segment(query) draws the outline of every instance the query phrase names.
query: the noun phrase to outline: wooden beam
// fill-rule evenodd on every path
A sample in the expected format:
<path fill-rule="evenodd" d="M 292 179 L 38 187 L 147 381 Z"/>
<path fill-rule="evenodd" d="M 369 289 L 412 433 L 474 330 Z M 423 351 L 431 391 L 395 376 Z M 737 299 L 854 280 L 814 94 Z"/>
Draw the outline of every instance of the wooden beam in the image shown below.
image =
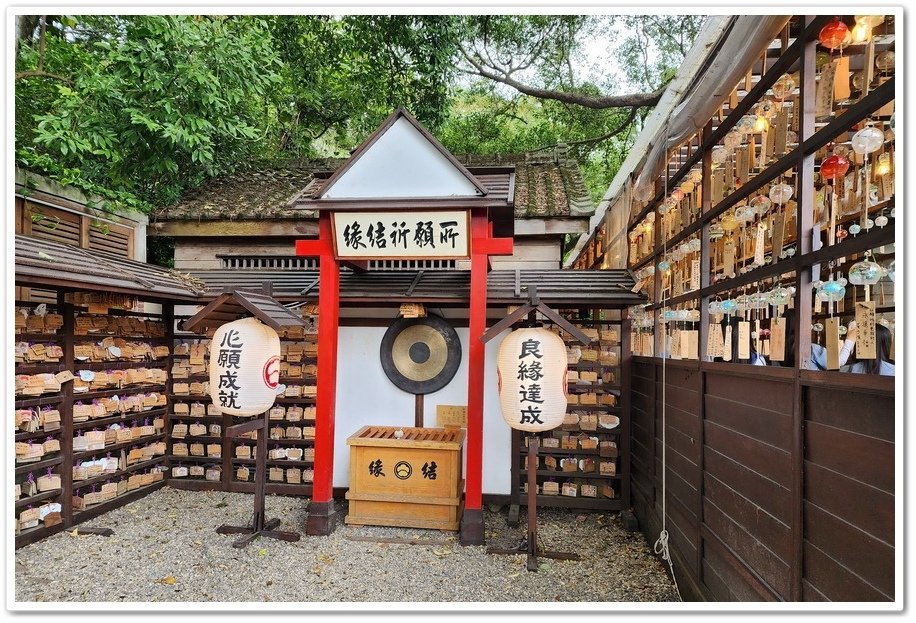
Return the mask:
<path fill-rule="evenodd" d="M 313 218 L 293 218 L 291 219 L 256 219 L 234 220 L 223 219 L 210 221 L 173 220 L 151 223 L 147 231 L 149 236 L 192 237 L 212 237 L 216 238 L 235 237 L 312 237 L 317 235 L 317 221 Z"/>
<path fill-rule="evenodd" d="M 341 264 L 350 268 L 356 272 L 364 273 L 369 270 L 369 260 L 341 260 Z"/>
<path fill-rule="evenodd" d="M 199 326 L 204 324 L 204 320 L 231 298 L 231 294 L 227 293 L 223 293 L 208 304 L 200 311 L 193 316 L 185 320 L 182 324 L 182 329 L 188 331 L 196 332 Z"/>
<path fill-rule="evenodd" d="M 231 426 L 226 429 L 226 437 L 233 438 L 239 437 L 247 433 L 265 428 L 265 423 L 263 418 L 259 418 L 251 420 L 247 422 Z"/>

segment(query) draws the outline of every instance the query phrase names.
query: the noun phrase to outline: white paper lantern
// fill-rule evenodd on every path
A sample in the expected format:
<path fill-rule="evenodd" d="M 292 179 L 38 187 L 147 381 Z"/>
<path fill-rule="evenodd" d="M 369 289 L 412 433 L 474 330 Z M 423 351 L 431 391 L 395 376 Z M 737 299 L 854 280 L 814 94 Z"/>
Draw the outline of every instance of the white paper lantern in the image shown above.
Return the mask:
<path fill-rule="evenodd" d="M 210 343 L 210 366 L 209 389 L 212 402 L 221 412 L 239 416 L 253 416 L 267 411 L 275 402 L 279 380 L 280 339 L 275 330 L 265 325 L 255 318 L 247 318 L 222 325 L 215 333 Z"/>
<path fill-rule="evenodd" d="M 536 432 L 550 430 L 562 424 L 567 408 L 567 368 L 568 362 L 566 346 L 558 335 L 544 328 L 523 328 L 511 332 L 501 344 L 497 355 L 500 404 L 503 418 L 510 427 L 521 431 Z"/>

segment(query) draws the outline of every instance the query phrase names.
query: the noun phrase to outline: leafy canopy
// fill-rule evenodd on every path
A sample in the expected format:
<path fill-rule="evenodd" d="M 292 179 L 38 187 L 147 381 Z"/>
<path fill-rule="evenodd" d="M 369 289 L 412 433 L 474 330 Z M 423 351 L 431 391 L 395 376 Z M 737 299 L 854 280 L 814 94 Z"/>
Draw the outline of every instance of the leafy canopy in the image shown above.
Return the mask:
<path fill-rule="evenodd" d="M 17 25 L 16 132 L 17 162 L 124 205 L 146 209 L 175 202 L 183 190 L 240 168 L 325 155 L 343 156 L 398 105 L 411 111 L 456 153 L 502 153 L 549 149 L 563 142 L 584 168 L 587 186 L 598 198 L 621 163 L 641 123 L 692 41 L 701 20 L 698 16 L 439 16 L 435 15 L 259 16 L 23 16 Z M 619 50 L 619 68 L 603 67 L 586 75 L 582 68 L 590 63 L 584 42 L 597 40 Z"/>

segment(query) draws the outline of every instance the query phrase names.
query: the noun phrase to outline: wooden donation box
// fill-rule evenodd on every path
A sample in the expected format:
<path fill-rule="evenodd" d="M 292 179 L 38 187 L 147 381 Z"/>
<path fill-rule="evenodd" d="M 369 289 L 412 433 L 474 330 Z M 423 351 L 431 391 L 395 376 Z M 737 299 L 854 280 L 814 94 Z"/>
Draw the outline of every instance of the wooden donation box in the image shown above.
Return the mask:
<path fill-rule="evenodd" d="M 461 495 L 463 490 L 462 469 L 462 446 L 465 436 L 465 430 L 455 429 L 366 426 L 348 438 L 347 443 L 350 447 L 350 486 L 346 497 L 349 501 L 349 512 L 345 520 L 346 524 L 393 526 L 450 530 L 458 530 L 462 511 Z"/>

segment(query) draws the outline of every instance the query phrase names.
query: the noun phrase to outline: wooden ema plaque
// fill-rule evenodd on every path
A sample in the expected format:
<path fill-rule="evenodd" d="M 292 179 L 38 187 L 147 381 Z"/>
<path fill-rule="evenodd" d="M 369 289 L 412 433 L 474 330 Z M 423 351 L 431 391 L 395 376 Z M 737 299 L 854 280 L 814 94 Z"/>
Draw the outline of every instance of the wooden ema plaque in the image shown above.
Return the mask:
<path fill-rule="evenodd" d="M 738 359 L 750 359 L 750 323 L 745 321 L 740 321 L 738 324 Z"/>
<path fill-rule="evenodd" d="M 825 339 L 827 359 L 826 366 L 826 370 L 837 370 L 840 368 L 839 359 L 840 343 L 839 328 L 839 318 L 835 317 L 830 317 L 825 320 Z"/>
<path fill-rule="evenodd" d="M 729 276 L 735 273 L 736 249 L 734 242 L 730 239 L 725 242 L 723 256 L 723 271 L 726 276 Z"/>
<path fill-rule="evenodd" d="M 437 405 L 436 413 L 438 426 L 446 428 L 467 428 L 467 407 L 463 405 Z"/>
<path fill-rule="evenodd" d="M 772 243 L 772 251 L 771 263 L 775 263 L 778 261 L 780 253 L 784 244 L 785 224 L 785 217 L 783 212 L 780 211 L 773 216 Z"/>
<path fill-rule="evenodd" d="M 724 338 L 721 324 L 717 323 L 711 323 L 709 329 L 707 344 L 707 356 L 714 358 L 723 356 L 724 350 Z"/>
<path fill-rule="evenodd" d="M 770 336 L 769 340 L 770 356 L 771 361 L 785 361 L 785 344 L 786 322 L 785 318 L 778 317 L 771 320 L 770 325 Z"/>
<path fill-rule="evenodd" d="M 686 343 L 686 357 L 692 359 L 698 359 L 699 351 L 699 332 L 696 330 L 688 330 L 683 332 Z"/>
<path fill-rule="evenodd" d="M 693 291 L 700 289 L 700 279 L 701 275 L 700 264 L 700 259 L 691 259 L 690 286 L 690 290 Z"/>
<path fill-rule="evenodd" d="M 855 319 L 857 327 L 857 337 L 855 349 L 857 359 L 875 359 L 877 356 L 876 350 L 875 301 L 855 302 Z"/>
<path fill-rule="evenodd" d="M 836 74 L 833 83 L 833 97 L 835 101 L 840 101 L 848 99 L 851 95 L 850 82 L 850 73 L 849 56 L 840 56 L 833 64 L 836 68 Z"/>
<path fill-rule="evenodd" d="M 815 95 L 815 116 L 818 117 L 829 115 L 833 106 L 834 82 L 836 78 L 837 70 L 837 62 L 832 62 L 825 65 L 821 73 L 820 78 L 817 84 Z"/>
<path fill-rule="evenodd" d="M 344 522 L 353 525 L 373 525 L 458 530 L 461 518 L 462 470 L 462 446 L 466 432 L 458 429 L 365 426 L 347 439 L 347 444 L 350 448 L 350 486 L 346 496 L 349 501 L 349 512 Z M 396 431 L 404 432 L 401 438 L 396 437 Z"/>
<path fill-rule="evenodd" d="M 787 150 L 787 144 L 789 120 L 789 113 L 783 107 L 777 115 L 775 125 L 771 130 L 774 136 L 774 153 L 777 155 L 785 154 Z"/>

